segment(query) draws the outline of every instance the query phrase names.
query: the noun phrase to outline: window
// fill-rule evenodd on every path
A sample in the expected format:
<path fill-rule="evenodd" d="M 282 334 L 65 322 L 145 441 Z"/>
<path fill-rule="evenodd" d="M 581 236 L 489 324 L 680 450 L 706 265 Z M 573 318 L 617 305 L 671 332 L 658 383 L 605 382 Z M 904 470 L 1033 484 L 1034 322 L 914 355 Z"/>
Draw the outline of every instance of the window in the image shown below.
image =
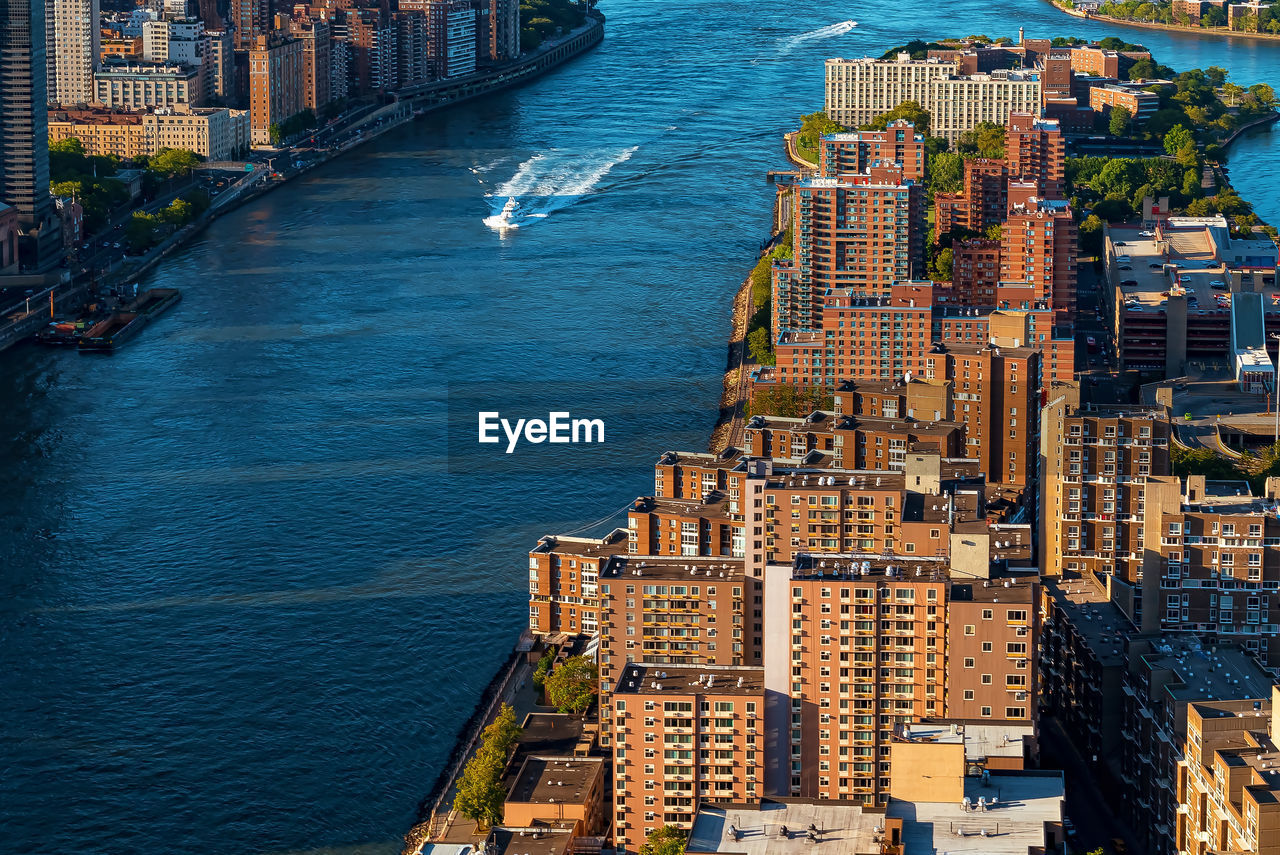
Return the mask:
<path fill-rule="evenodd" d="M 974 657 L 965 657 L 963 661 L 963 667 L 968 669 L 969 668 L 974 668 L 976 663 Z"/>
<path fill-rule="evenodd" d="M 964 636 L 974 636 L 976 633 L 976 629 L 975 625 L 964 625 Z"/>

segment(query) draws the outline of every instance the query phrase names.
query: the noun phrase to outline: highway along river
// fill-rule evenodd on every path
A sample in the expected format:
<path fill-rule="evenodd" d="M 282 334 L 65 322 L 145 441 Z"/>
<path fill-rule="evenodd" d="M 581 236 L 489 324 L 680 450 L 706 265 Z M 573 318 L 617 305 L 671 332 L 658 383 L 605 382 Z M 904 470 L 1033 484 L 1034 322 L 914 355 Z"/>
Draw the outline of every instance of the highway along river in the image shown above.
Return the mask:
<path fill-rule="evenodd" d="M 779 136 L 799 114 L 821 108 L 823 57 L 877 54 L 910 38 L 974 33 L 1103 36 L 1109 29 L 1072 20 L 1039 0 L 962 0 L 946 5 L 876 1 L 839 7 L 810 0 L 668 3 L 657 0 L 606 0 L 607 39 L 601 48 L 530 86 L 409 125 L 219 221 L 147 283 L 184 289 L 184 303 L 113 358 L 31 349 L 4 354 L 0 376 L 0 734 L 0 823 L 8 852 L 392 853 L 449 751 L 453 736 L 525 621 L 527 551 L 539 534 L 582 527 L 652 490 L 651 464 L 663 449 L 703 449 L 715 415 L 731 297 L 768 229 L 770 194 L 762 173 L 781 164 Z M 464 429 L 484 407 L 520 417 L 561 409 L 606 421 L 606 444 L 515 450 L 475 445 Z M 1118 30 L 1176 68 L 1222 64 L 1238 83 L 1280 83 L 1280 53 L 1273 46 Z M 1261 134 L 1245 143 L 1259 167 L 1233 170 L 1240 189 L 1273 222 L 1280 221 L 1277 137 Z M 444 437 L 450 405 L 458 417 L 452 445 Z"/>

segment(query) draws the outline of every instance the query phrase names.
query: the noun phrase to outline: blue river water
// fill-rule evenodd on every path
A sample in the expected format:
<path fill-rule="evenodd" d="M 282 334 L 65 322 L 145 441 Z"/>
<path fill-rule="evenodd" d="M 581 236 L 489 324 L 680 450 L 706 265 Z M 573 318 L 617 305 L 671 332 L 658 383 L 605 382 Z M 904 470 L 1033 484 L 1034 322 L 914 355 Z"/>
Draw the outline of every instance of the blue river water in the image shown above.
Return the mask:
<path fill-rule="evenodd" d="M 1083 25 L 1037 0 L 958 0 L 947 5 L 874 1 L 841 7 L 809 0 L 713 0 L 692 4 L 607 0 L 608 34 L 601 48 L 530 86 L 422 119 L 220 220 L 146 283 L 183 288 L 184 303 L 117 356 L 99 359 L 29 347 L 0 356 L 0 852 L 392 853 L 451 748 L 452 738 L 525 621 L 526 552 L 539 535 L 597 522 L 651 487 L 651 463 L 663 449 L 703 449 L 715 416 L 732 295 L 768 229 L 771 194 L 762 173 L 782 165 L 780 135 L 800 113 L 821 108 L 823 57 L 875 54 L 918 35 L 1117 34 L 1148 45 L 1171 66 L 1223 65 L 1238 83 L 1280 83 L 1280 51 L 1276 47 Z M 465 432 L 481 407 L 525 416 L 560 408 L 606 420 L 607 444 L 516 450 L 471 444 Z M 1261 132 L 1239 143 L 1231 177 L 1266 219 L 1280 223 L 1280 135 Z M 517 229 L 493 229 L 508 197 Z"/>

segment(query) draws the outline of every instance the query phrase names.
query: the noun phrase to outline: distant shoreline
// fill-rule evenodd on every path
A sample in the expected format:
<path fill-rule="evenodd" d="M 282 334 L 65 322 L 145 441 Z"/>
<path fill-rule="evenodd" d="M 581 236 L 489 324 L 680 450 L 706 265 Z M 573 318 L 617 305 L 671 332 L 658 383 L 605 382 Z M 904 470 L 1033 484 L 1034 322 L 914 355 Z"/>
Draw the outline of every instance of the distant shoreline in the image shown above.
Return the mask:
<path fill-rule="evenodd" d="M 1224 28 L 1206 28 L 1151 22 L 1140 22 L 1098 14 L 1065 9 L 1053 0 L 1045 0 L 1062 13 L 1081 19 L 1137 28 L 1170 32 L 1261 41 L 1280 42 L 1280 34 L 1256 33 L 1229 30 Z"/>

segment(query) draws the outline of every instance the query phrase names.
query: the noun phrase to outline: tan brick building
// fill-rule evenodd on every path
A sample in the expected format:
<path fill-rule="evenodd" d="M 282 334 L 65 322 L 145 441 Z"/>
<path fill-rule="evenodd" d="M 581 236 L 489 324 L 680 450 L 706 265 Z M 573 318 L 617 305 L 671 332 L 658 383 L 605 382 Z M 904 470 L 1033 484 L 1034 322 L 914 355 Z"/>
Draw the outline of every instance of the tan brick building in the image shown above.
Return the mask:
<path fill-rule="evenodd" d="M 613 828 L 615 845 L 628 852 L 636 852 L 649 832 L 668 824 L 689 829 L 700 801 L 756 802 L 764 793 L 763 772 L 765 746 L 763 732 L 765 698 L 762 668 L 752 667 L 712 666 L 648 666 L 633 664 L 625 667 L 610 701 L 613 707 L 614 761 Z"/>

